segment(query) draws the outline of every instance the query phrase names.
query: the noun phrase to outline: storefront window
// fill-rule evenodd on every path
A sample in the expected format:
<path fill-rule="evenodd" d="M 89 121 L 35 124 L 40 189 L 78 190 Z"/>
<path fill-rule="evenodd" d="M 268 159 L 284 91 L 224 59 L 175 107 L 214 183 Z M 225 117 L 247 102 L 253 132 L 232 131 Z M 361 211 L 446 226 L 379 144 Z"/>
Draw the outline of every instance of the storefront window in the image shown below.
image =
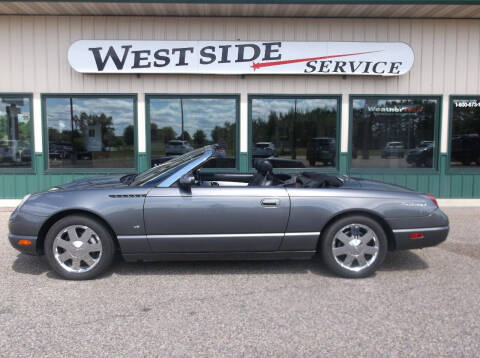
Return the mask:
<path fill-rule="evenodd" d="M 418 167 L 434 168 L 434 155 L 436 146 L 435 139 L 435 122 L 438 117 L 438 110 L 439 100 L 435 98 L 414 98 L 362 97 L 353 99 L 352 104 L 353 115 L 352 152 L 352 168 L 394 168 L 398 169 Z"/>
<path fill-rule="evenodd" d="M 134 98 L 119 96 L 46 96 L 45 101 L 45 107 L 48 141 L 48 158 L 49 168 L 131 168 L 135 167 L 134 154 L 135 133 L 134 126 Z"/>
<path fill-rule="evenodd" d="M 30 168 L 32 165 L 32 148 L 31 115 L 31 97 L 20 95 L 0 95 L 0 168 Z"/>
<path fill-rule="evenodd" d="M 215 159 L 204 166 L 210 168 L 236 168 L 236 144 L 237 98 L 232 96 L 216 96 L 210 98 L 189 96 L 167 97 L 152 97 L 148 98 L 148 107 L 150 122 L 151 154 L 151 165 L 157 165 L 174 157 L 203 146 L 215 144 L 224 152 L 224 156 Z"/>
<path fill-rule="evenodd" d="M 270 158 L 274 167 L 285 168 L 326 167 L 335 167 L 337 159 L 337 145 L 336 140 L 337 130 L 338 98 L 294 98 L 276 97 L 268 98 L 251 98 L 252 128 L 252 166 L 258 158 Z"/>
<path fill-rule="evenodd" d="M 452 135 L 450 145 L 450 153 L 451 151 L 450 163 L 451 167 L 480 167 L 480 97 L 476 98 L 457 98 L 453 99 L 452 112 Z"/>

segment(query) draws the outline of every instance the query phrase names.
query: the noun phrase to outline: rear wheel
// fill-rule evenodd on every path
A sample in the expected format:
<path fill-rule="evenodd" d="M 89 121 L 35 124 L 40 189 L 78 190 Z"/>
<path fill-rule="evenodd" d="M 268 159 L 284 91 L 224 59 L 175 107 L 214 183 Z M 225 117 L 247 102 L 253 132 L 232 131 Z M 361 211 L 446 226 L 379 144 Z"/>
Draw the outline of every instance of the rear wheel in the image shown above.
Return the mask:
<path fill-rule="evenodd" d="M 115 247 L 112 236 L 102 223 L 90 217 L 81 215 L 71 215 L 63 218 L 56 222 L 49 230 L 46 236 L 44 244 L 44 250 L 47 260 L 52 268 L 61 276 L 67 279 L 74 280 L 84 280 L 93 278 L 104 272 L 111 264 L 113 260 L 115 251 Z"/>
<path fill-rule="evenodd" d="M 324 233 L 320 248 L 322 257 L 324 262 L 329 269 L 336 274 L 348 278 L 357 278 L 366 277 L 375 272 L 386 256 L 387 248 L 387 240 L 386 235 L 381 226 L 374 220 L 368 217 L 356 215 L 346 217 L 338 220 L 328 227 Z"/>
<path fill-rule="evenodd" d="M 433 167 L 433 158 L 429 157 L 427 158 L 426 158 L 425 162 L 425 166 L 429 168 Z"/>

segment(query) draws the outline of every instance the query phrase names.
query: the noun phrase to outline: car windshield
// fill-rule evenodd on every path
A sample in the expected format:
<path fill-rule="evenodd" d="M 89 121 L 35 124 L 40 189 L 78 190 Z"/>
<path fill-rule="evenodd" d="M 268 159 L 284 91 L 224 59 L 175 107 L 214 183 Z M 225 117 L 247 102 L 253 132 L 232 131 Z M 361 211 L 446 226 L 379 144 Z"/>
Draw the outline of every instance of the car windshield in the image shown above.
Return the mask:
<path fill-rule="evenodd" d="M 141 185 L 155 178 L 158 178 L 159 176 L 169 174 L 172 170 L 173 172 L 176 167 L 180 167 L 197 158 L 205 153 L 207 147 L 204 147 L 188 152 L 180 156 L 174 158 L 157 166 L 155 166 L 137 175 L 134 179 L 130 185 L 135 186 Z"/>
<path fill-rule="evenodd" d="M 388 147 L 395 148 L 403 148 L 403 143 L 397 142 L 390 142 L 392 143 L 388 143 Z"/>

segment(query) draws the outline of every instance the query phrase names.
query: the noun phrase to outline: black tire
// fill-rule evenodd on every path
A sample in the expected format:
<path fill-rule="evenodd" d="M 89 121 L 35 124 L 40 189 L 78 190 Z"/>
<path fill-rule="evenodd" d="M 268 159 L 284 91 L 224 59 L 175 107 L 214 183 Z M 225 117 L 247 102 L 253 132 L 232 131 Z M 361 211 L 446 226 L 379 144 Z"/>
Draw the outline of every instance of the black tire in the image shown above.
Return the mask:
<path fill-rule="evenodd" d="M 381 225 L 376 221 L 369 217 L 360 215 L 353 215 L 339 219 L 327 227 L 322 236 L 319 247 L 321 256 L 328 269 L 339 276 L 347 278 L 361 278 L 369 276 L 374 273 L 384 260 L 387 252 L 388 246 L 387 237 Z M 361 226 L 370 228 L 373 232 L 376 239 L 376 243 L 378 250 L 375 257 L 372 254 L 371 259 L 373 259 L 369 265 L 358 271 L 352 271 L 356 268 L 348 269 L 342 266 L 336 259 L 332 247 L 339 241 L 335 237 L 340 230 L 352 224 L 357 224 Z M 335 244 L 331 244 L 335 241 Z M 358 261 L 353 261 L 359 263 Z"/>
<path fill-rule="evenodd" d="M 52 225 L 46 235 L 44 243 L 44 250 L 46 258 L 49 264 L 54 271 L 64 278 L 71 280 L 86 280 L 94 278 L 103 273 L 110 267 L 113 261 L 115 253 L 115 246 L 113 238 L 111 234 L 104 224 L 95 219 L 85 215 L 70 215 L 59 220 Z M 92 237 L 101 242 L 101 253 L 94 259 L 98 261 L 88 271 L 82 272 L 71 272 L 64 268 L 55 257 L 54 247 L 54 243 L 57 236 L 65 229 L 75 225 L 90 228 L 96 235 Z M 85 261 L 82 265 L 86 265 Z M 81 263 L 83 261 L 79 259 Z"/>
<path fill-rule="evenodd" d="M 425 167 L 430 168 L 434 167 L 433 166 L 433 158 L 427 158 L 425 161 Z"/>

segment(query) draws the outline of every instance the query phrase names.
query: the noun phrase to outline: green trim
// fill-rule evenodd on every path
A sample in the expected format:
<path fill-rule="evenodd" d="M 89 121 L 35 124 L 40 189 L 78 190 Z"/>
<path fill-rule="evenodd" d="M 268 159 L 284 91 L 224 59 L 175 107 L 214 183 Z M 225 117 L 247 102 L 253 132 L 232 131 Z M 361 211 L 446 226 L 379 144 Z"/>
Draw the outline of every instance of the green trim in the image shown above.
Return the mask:
<path fill-rule="evenodd" d="M 339 174 L 342 175 L 347 175 L 348 173 L 348 169 L 349 155 L 350 155 L 347 151 L 346 153 L 342 152 L 340 153 L 339 162 Z"/>
<path fill-rule="evenodd" d="M 451 154 L 453 130 L 453 101 L 458 99 L 462 100 L 468 100 L 475 99 L 480 101 L 480 95 L 451 95 L 449 98 L 449 104 L 448 127 L 447 147 L 447 151 L 446 174 L 465 175 L 480 174 L 480 167 L 461 167 L 459 168 L 451 167 Z"/>
<path fill-rule="evenodd" d="M 217 98 L 234 99 L 236 108 L 235 129 L 235 168 L 217 168 L 201 169 L 205 172 L 214 172 L 218 171 L 225 172 L 236 172 L 241 171 L 240 156 L 240 94 L 186 94 L 182 93 L 174 94 L 170 93 L 166 94 L 159 94 L 147 93 L 145 96 L 145 120 L 146 142 L 147 165 L 150 169 L 151 157 L 151 133 L 150 128 L 151 124 L 150 107 L 150 99 L 213 99 Z"/>
<path fill-rule="evenodd" d="M 175 4 L 179 3 L 194 4 L 290 4 L 338 4 L 342 5 L 347 4 L 369 5 L 367 4 L 382 5 L 386 4 L 395 5 L 400 5 L 404 4 L 413 5 L 437 5 L 476 5 L 480 4 L 480 0 L 457 0 L 453 1 L 449 0 L 244 0 L 246 1 L 238 0 L 180 0 L 136 0 L 132 1 L 126 0 L 103 0 L 100 2 L 113 3 L 170 3 Z M 92 0 L 48 0 L 50 2 L 68 2 L 73 3 L 92 2 Z M 44 2 L 45 0 L 3 0 L 6 2 Z"/>
<path fill-rule="evenodd" d="M 247 173 L 249 170 L 249 157 L 248 153 L 242 152 L 240 153 L 239 162 L 240 168 L 240 172 L 245 173 Z"/>
<path fill-rule="evenodd" d="M 18 167 L 6 167 L 0 168 L 0 174 L 35 174 L 35 163 L 34 159 L 35 147 L 34 122 L 33 103 L 33 93 L 11 92 L 6 93 L 0 93 L 0 98 L 5 98 L 22 96 L 29 99 L 30 123 L 29 121 L 30 131 L 30 144 L 31 158 L 30 167 L 16 168 Z"/>
<path fill-rule="evenodd" d="M 43 146 L 44 160 L 44 174 L 99 174 L 134 173 L 138 172 L 138 123 L 138 117 L 137 110 L 138 98 L 136 93 L 122 93 L 118 94 L 102 93 L 50 93 L 46 94 L 41 94 Z M 134 151 L 133 156 L 134 162 L 134 166 L 129 168 L 49 168 L 49 150 L 48 132 L 46 108 L 46 100 L 49 98 L 71 98 L 124 98 L 133 99 L 134 129 L 134 140 L 133 147 Z"/>
<path fill-rule="evenodd" d="M 438 157 L 440 150 L 440 142 L 442 110 L 442 95 L 371 95 L 373 94 L 362 95 L 357 94 L 349 96 L 349 127 L 348 150 L 348 173 L 355 175 L 367 174 L 368 175 L 381 175 L 386 174 L 390 175 L 399 174 L 419 174 L 417 175 L 439 174 L 438 165 Z M 438 101 L 436 106 L 438 110 L 434 119 L 434 143 L 437 143 L 436 148 L 433 153 L 433 168 L 352 168 L 353 126 L 353 99 L 361 99 L 365 98 L 393 99 L 435 99 Z"/>
<path fill-rule="evenodd" d="M 341 122 L 342 100 L 342 95 L 320 95 L 298 94 L 249 94 L 248 97 L 248 172 L 256 172 L 252 166 L 253 150 L 253 131 L 252 124 L 253 120 L 252 115 L 252 100 L 255 99 L 331 99 L 337 99 L 336 132 L 336 167 L 316 168 L 309 167 L 305 168 L 280 168 L 274 171 L 280 171 L 283 173 L 297 173 L 306 169 L 310 171 L 335 174 L 339 172 L 339 161 L 341 146 L 340 140 L 341 138 Z"/>
<path fill-rule="evenodd" d="M 148 154 L 146 153 L 140 152 L 137 154 L 138 160 L 138 172 L 142 172 L 150 168 L 149 162 L 148 159 Z"/>
<path fill-rule="evenodd" d="M 441 197 L 450 197 L 450 179 L 449 175 L 446 175 L 447 169 L 447 165 L 448 155 L 444 153 L 440 153 L 439 160 L 439 171 L 440 175 L 439 182 L 439 194 L 437 194 Z"/>

